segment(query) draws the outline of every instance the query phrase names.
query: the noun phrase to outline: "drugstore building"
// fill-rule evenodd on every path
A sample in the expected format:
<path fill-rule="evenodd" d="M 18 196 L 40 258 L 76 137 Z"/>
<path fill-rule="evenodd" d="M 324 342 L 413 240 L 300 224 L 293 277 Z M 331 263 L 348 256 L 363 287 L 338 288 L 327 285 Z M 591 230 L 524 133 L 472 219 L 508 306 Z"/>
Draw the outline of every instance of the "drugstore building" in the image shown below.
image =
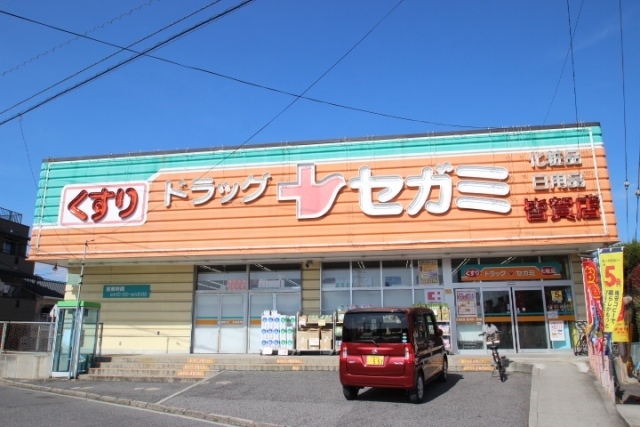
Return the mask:
<path fill-rule="evenodd" d="M 598 123 L 496 130 L 362 138 L 226 148 L 45 160 L 42 166 L 29 259 L 71 269 L 65 299 L 73 300 L 81 288 L 81 299 L 100 303 L 103 326 L 102 353 L 256 353 L 261 350 L 260 316 L 266 309 L 285 314 L 327 314 L 352 306 L 403 306 L 422 303 L 442 303 L 449 307 L 452 351 L 462 353 L 486 352 L 478 334 L 486 322 L 494 324 L 504 331 L 501 347 L 507 350 L 547 352 L 570 349 L 574 321 L 586 318 L 579 254 L 618 242 L 618 238 L 602 133 Z M 78 286 L 78 275 L 84 262 L 82 286 Z"/>

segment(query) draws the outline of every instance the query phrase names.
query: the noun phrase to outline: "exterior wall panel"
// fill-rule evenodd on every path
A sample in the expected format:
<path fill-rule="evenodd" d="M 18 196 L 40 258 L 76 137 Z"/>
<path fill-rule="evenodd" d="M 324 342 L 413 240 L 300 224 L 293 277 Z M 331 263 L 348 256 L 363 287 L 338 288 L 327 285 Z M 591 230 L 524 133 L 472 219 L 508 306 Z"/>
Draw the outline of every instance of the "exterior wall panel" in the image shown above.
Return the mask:
<path fill-rule="evenodd" d="M 190 351 L 194 279 L 194 271 L 192 266 L 138 266 L 86 267 L 81 293 L 81 299 L 101 303 L 100 321 L 104 324 L 101 353 L 108 354 L 133 352 L 146 353 L 162 353 L 167 352 L 184 353 Z M 149 298 L 103 298 L 103 286 L 126 285 L 141 285 L 150 285 Z M 77 286 L 67 285 L 66 300 L 74 300 L 77 292 Z"/>

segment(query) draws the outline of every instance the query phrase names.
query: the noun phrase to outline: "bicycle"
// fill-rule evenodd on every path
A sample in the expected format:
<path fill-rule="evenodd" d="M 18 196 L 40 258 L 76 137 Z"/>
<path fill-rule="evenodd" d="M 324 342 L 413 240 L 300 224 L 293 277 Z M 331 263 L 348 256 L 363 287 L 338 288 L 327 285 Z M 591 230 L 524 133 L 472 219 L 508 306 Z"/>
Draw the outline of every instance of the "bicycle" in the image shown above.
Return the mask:
<path fill-rule="evenodd" d="M 494 365 L 494 370 L 492 376 L 497 372 L 499 375 L 501 382 L 506 382 L 506 370 L 502 363 L 501 357 L 498 351 L 498 347 L 500 343 L 499 337 L 500 331 L 495 331 L 491 333 L 484 332 L 478 335 L 486 337 L 487 346 L 490 350 L 491 348 Z"/>
<path fill-rule="evenodd" d="M 575 344 L 574 353 L 575 356 L 582 355 L 588 355 L 587 336 L 586 332 L 587 322 L 585 321 L 576 321 L 575 325 L 578 332 L 578 339 Z"/>

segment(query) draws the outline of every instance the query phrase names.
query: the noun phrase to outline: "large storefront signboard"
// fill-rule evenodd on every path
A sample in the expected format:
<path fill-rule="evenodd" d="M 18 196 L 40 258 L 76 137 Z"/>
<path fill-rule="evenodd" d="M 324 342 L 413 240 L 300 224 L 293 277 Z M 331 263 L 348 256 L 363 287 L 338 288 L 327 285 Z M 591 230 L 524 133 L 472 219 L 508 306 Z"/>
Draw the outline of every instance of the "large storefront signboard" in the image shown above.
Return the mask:
<path fill-rule="evenodd" d="M 257 255 L 324 253 L 460 248 L 482 241 L 482 247 L 529 246 L 556 244 L 606 243 L 617 239 L 603 140 L 597 124 L 574 128 L 566 127 L 358 140 L 343 142 L 309 143 L 213 150 L 46 161 L 42 169 L 30 257 L 33 261 L 80 257 L 86 241 L 92 241 L 87 258 L 128 258 Z M 433 264 L 423 263 L 419 282 L 424 285 L 434 284 Z M 514 270 L 514 274 L 545 276 L 545 270 Z M 506 269 L 495 273 L 510 275 Z"/>
<path fill-rule="evenodd" d="M 623 277 L 623 248 L 599 249 L 600 278 L 601 277 L 604 300 L 604 333 L 612 333 L 612 342 L 628 342 L 628 329 L 624 321 L 624 311 L 623 294 L 624 290 Z"/>
<path fill-rule="evenodd" d="M 487 281 L 512 281 L 516 280 L 521 281 L 525 280 L 562 279 L 560 263 L 554 262 L 546 262 L 544 263 L 538 263 L 523 265 L 494 265 L 482 264 L 466 265 L 461 267 L 461 280 L 464 282 Z"/>

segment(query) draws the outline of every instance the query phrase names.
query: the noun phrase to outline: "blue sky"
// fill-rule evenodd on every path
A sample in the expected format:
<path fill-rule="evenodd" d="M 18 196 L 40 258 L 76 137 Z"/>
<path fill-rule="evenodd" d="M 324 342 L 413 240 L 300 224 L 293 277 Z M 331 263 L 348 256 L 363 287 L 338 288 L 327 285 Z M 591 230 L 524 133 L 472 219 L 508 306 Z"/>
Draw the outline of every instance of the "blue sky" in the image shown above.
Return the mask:
<path fill-rule="evenodd" d="M 114 47 L 0 13 L 0 112 L 0 137 L 0 206 L 23 214 L 23 223 L 32 226 L 39 170 L 43 159 L 165 150 L 429 132 L 460 131 L 492 127 L 532 126 L 571 123 L 578 121 L 601 123 L 607 152 L 620 238 L 629 242 L 636 232 L 636 200 L 640 139 L 640 1 L 622 0 L 622 42 L 618 1 L 575 0 L 563 1 L 462 0 L 454 2 L 417 0 L 257 0 L 151 52 L 178 65 L 147 57 L 139 58 L 18 117 L 33 106 L 133 56 Z M 24 0 L 0 0 L 0 11 L 116 45 L 125 47 L 208 5 L 214 0 L 111 0 L 107 2 Z M 132 47 L 140 52 L 236 5 L 243 0 L 223 0 Z M 51 89 L 40 92 L 116 52 L 114 56 Z M 573 61 L 569 54 L 569 11 L 573 31 Z M 323 102 L 298 99 L 283 93 L 302 94 Z M 623 100 L 622 44 L 624 49 L 624 88 L 626 104 Z M 629 179 L 628 197 L 622 184 Z"/>

